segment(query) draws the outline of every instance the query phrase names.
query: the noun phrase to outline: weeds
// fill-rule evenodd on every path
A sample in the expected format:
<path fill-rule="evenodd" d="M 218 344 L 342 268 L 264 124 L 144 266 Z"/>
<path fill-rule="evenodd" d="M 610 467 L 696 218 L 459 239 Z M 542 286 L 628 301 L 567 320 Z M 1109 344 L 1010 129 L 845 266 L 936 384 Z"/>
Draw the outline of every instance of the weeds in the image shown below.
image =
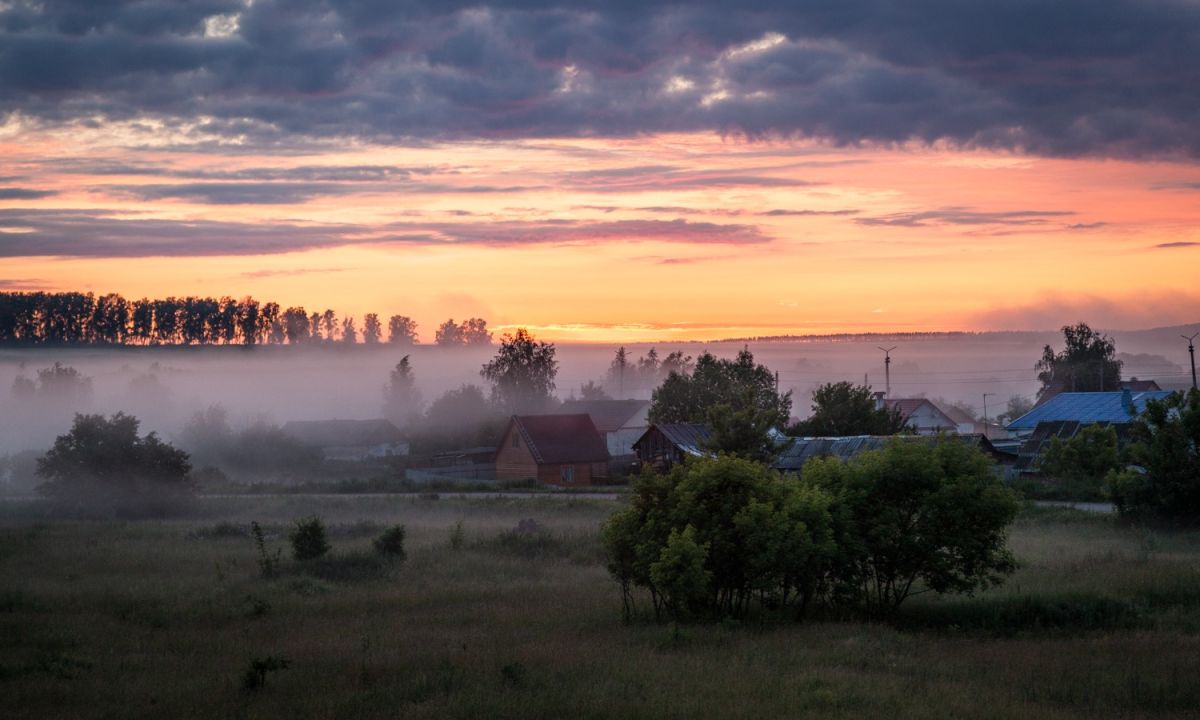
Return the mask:
<path fill-rule="evenodd" d="M 449 536 L 449 543 L 450 549 L 456 552 L 461 551 L 465 542 L 465 534 L 462 520 L 460 518 L 451 528 Z"/>
<path fill-rule="evenodd" d="M 265 579 L 272 579 L 278 576 L 282 553 L 281 549 L 276 549 L 274 554 L 269 553 L 266 546 L 265 534 L 257 521 L 251 521 L 251 533 L 258 551 L 258 563 L 261 575 Z"/>

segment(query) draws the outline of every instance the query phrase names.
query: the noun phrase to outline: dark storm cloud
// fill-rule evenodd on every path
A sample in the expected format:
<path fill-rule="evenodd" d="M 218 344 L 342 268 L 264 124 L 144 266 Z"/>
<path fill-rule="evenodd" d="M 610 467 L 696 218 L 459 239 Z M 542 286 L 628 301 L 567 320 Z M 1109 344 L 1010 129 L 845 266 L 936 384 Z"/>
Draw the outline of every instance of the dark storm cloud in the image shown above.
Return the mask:
<path fill-rule="evenodd" d="M 811 136 L 842 144 L 944 141 L 963 147 L 1005 148 L 1051 155 L 1200 157 L 1200 121 L 1194 53 L 1200 26 L 1200 4 L 1186 0 L 1011 0 L 916 0 L 886 3 L 878 0 L 744 0 L 733 9 L 725 2 L 602 1 L 352 0 L 201 0 L 184 4 L 167 0 L 34 2 L 13 0 L 0 9 L 0 114 L 14 111 L 46 122 L 153 119 L 199 140 L 227 138 L 253 147 L 344 137 L 407 142 L 438 139 L 632 135 L 647 132 L 711 130 L 757 137 Z"/>
<path fill-rule="evenodd" d="M 770 238 L 752 226 L 685 221 L 630 220 L 606 222 L 590 222 L 574 220 L 506 221 L 484 223 L 398 222 L 379 227 L 343 224 L 257 223 L 194 220 L 190 221 L 122 217 L 112 210 L 78 210 L 0 209 L 0 257 L 54 256 L 59 257 L 184 257 L 273 254 L 325 247 L 353 245 L 391 245 L 505 247 L 564 243 L 587 244 L 649 241 L 703 245 L 750 245 L 770 242 Z"/>
<path fill-rule="evenodd" d="M 962 207 L 948 207 L 935 210 L 918 212 L 898 213 L 883 216 L 859 218 L 855 219 L 856 224 L 871 226 L 925 227 L 938 224 L 962 226 L 987 225 L 1005 225 L 1014 226 L 1043 225 L 1055 218 L 1074 215 L 1072 211 L 1056 211 L 1022 210 L 991 212 L 979 211 Z"/>

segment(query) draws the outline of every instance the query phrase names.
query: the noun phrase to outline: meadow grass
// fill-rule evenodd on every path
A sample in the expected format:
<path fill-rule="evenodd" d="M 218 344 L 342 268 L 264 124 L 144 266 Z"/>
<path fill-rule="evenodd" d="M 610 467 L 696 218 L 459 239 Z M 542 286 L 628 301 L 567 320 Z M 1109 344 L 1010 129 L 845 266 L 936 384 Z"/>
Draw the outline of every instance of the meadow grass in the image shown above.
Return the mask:
<path fill-rule="evenodd" d="M 211 717 L 216 718 L 562 718 L 964 717 L 979 718 L 1189 717 L 1200 707 L 1200 534 L 1127 528 L 1106 517 L 1060 510 L 1026 512 L 1014 526 L 1011 541 L 1021 568 L 1004 586 L 968 599 L 924 595 L 910 601 L 896 626 L 816 619 L 800 624 L 750 622 L 674 628 L 644 619 L 623 625 L 617 589 L 605 572 L 597 530 L 615 502 L 551 497 L 509 499 L 311 498 L 204 499 L 188 519 L 120 523 L 47 520 L 38 506 L 0 505 L 0 686 L 7 718 Z M 302 565 L 289 560 L 286 535 L 294 519 L 314 513 L 326 520 L 334 550 L 325 560 Z M 271 548 L 284 548 L 283 568 L 275 579 L 262 578 L 247 524 L 261 522 Z M 397 522 L 407 527 L 406 563 L 374 558 L 370 539 Z M 246 671 L 273 658 L 287 660 L 287 668 L 264 672 L 264 687 L 244 689 Z M 536 533 L 514 532 L 525 518 L 537 521 Z M 449 538 L 461 520 L 464 538 L 455 550 Z"/>

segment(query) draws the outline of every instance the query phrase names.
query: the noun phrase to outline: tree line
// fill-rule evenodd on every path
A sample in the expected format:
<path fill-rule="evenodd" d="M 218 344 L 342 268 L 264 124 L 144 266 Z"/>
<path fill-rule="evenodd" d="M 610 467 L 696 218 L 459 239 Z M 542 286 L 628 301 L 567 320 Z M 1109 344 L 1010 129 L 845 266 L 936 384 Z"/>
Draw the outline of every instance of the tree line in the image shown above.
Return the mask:
<path fill-rule="evenodd" d="M 121 345 L 144 346 L 199 345 L 256 345 L 377 344 L 412 345 L 418 343 L 417 322 L 405 315 L 393 315 L 385 322 L 376 312 L 363 315 L 361 327 L 353 316 L 340 317 L 332 309 L 311 313 L 302 306 L 284 308 L 276 302 L 261 302 L 249 296 L 241 299 L 188 296 L 131 300 L 115 293 L 96 295 L 92 293 L 0 292 L 0 345 Z M 460 323 L 448 320 L 437 329 L 435 343 L 443 346 L 490 345 L 492 337 L 483 318 L 471 318 Z"/>

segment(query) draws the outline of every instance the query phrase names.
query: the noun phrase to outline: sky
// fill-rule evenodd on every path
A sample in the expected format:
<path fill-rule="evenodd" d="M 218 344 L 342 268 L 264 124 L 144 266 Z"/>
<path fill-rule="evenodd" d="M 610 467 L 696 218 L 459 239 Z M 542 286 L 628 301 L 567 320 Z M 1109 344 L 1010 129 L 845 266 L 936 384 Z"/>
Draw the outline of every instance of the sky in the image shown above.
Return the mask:
<path fill-rule="evenodd" d="M 410 315 L 427 342 L 442 319 L 481 316 L 500 332 L 520 325 L 558 341 L 612 342 L 816 333 L 1054 328 L 1080 319 L 1111 330 L 1195 322 L 1200 314 L 1200 65 L 1189 61 L 1200 41 L 1200 3 L 1190 0 L 959 0 L 766 2 L 551 2 L 168 0 L 0 0 L 0 290 L 78 290 L 141 296 L 243 295 L 347 315 Z"/>

